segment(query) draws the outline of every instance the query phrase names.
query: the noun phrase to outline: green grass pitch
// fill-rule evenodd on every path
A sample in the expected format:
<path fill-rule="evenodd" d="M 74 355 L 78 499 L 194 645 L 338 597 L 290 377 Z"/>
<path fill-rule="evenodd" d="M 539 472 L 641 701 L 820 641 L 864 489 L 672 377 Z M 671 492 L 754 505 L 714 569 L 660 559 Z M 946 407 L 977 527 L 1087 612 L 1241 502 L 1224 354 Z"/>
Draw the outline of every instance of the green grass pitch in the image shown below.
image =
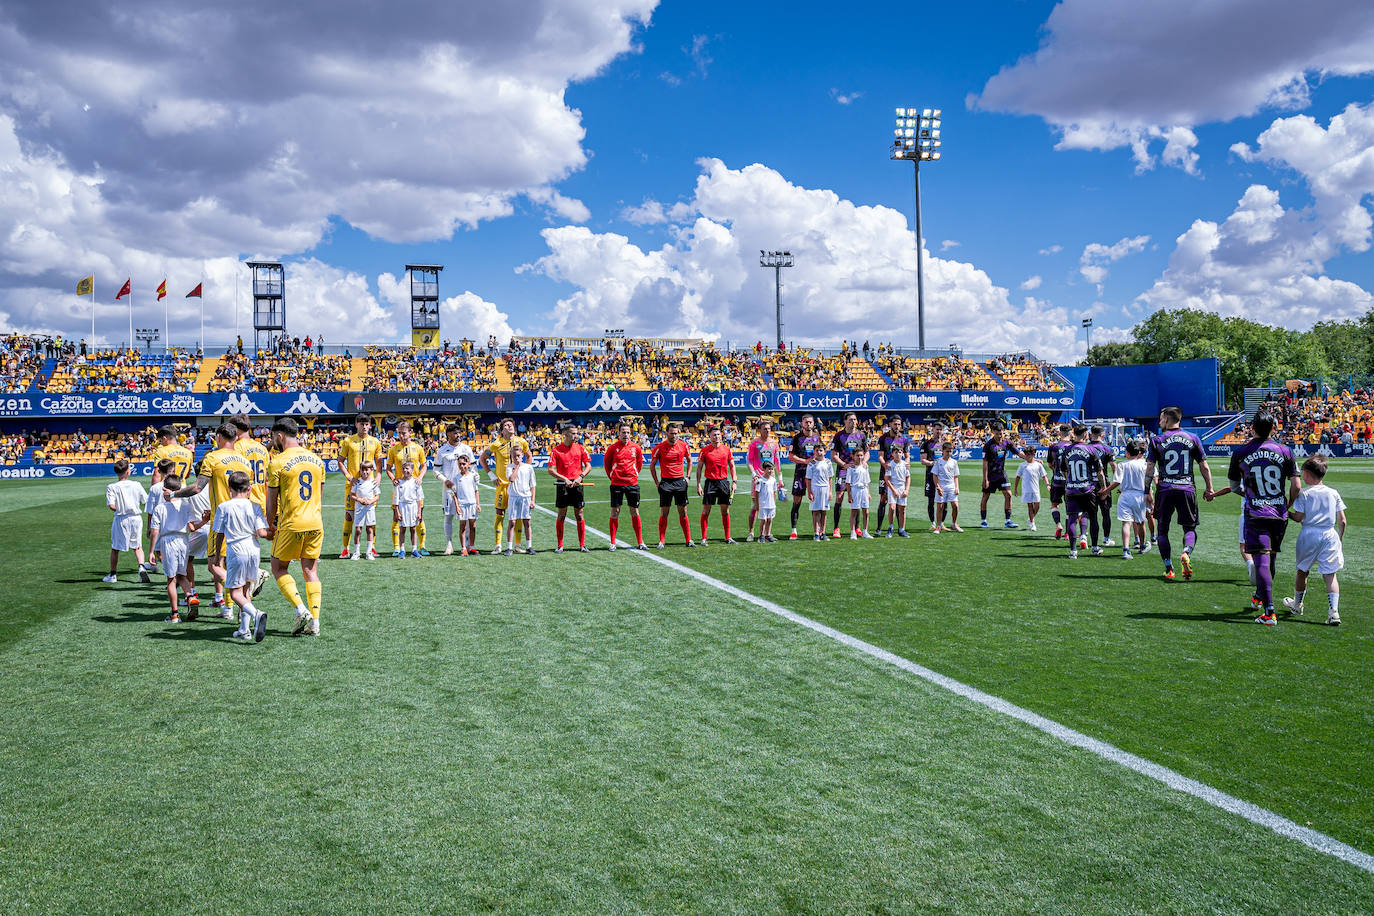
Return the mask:
<path fill-rule="evenodd" d="M 101 480 L 9 482 L 0 488 L 4 575 L 0 595 L 0 905 L 5 912 L 1004 913 L 1374 912 L 1374 876 L 991 712 L 670 569 L 589 538 L 593 553 L 553 555 L 553 519 L 535 513 L 536 556 L 324 562 L 323 637 L 288 639 L 289 610 L 272 585 L 262 595 L 271 633 L 260 646 L 233 645 L 219 620 L 167 626 L 161 585 L 102 584 L 110 527 Z M 1068 560 L 1043 507 L 1040 531 L 977 531 L 977 495 L 963 496 L 965 535 L 928 535 L 923 504 L 912 507 L 912 539 L 723 545 L 688 552 L 672 521 L 666 557 L 1370 852 L 1374 852 L 1374 545 L 1374 465 L 1344 462 L 1328 478 L 1349 504 L 1341 628 L 1326 628 L 1320 584 L 1309 594 L 1307 616 L 1255 626 L 1235 536 L 1238 499 L 1205 506 L 1193 582 L 1163 582 L 1158 556 Z M 338 556 L 343 488 L 335 477 L 326 491 L 326 557 Z M 437 487 L 429 480 L 429 548 L 444 547 Z M 1279 594 L 1292 588 L 1292 549 L 1280 559 Z M 478 534 L 489 550 L 492 514 L 487 490 Z M 590 502 L 588 524 L 606 531 L 607 505 Z M 657 499 L 646 499 L 645 534 L 656 541 Z M 746 531 L 747 499 L 732 510 L 736 538 Z M 551 505 L 553 490 L 541 473 L 540 503 Z"/>

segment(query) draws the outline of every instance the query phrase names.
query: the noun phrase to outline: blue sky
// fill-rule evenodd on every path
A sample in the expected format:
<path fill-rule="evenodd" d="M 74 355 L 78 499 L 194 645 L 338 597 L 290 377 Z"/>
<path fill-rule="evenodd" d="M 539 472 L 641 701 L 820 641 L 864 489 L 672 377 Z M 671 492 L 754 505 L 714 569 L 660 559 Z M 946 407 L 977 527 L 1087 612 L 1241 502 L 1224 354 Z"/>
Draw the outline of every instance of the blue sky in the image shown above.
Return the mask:
<path fill-rule="evenodd" d="M 491 18 L 421 3 L 398 5 L 389 21 L 336 21 L 309 65 L 289 64 L 268 83 L 227 37 L 202 49 L 229 82 L 212 83 L 176 33 L 114 52 L 108 34 L 62 35 L 54 13 L 0 10 L 1 53 L 0 161 L 0 233 L 19 241 L 0 262 L 0 315 L 7 325 L 89 333 L 89 307 L 64 288 L 94 270 L 101 301 L 129 274 L 141 290 L 172 274 L 172 290 L 208 279 L 212 339 L 228 332 L 234 254 L 285 258 L 294 328 L 361 342 L 405 336 L 398 277 L 405 262 L 442 262 L 446 332 L 598 333 L 603 326 L 750 341 L 772 328 L 771 274 L 756 266 L 758 247 L 790 247 L 800 263 L 784 274 L 789 338 L 818 342 L 854 337 L 914 344 L 911 166 L 887 160 L 895 105 L 942 107 L 946 157 L 922 169 L 929 343 L 992 350 L 1030 347 L 1060 360 L 1082 353 L 1078 317 L 1091 313 L 1108 340 L 1157 307 L 1187 305 L 1299 327 L 1371 307 L 1368 208 L 1374 182 L 1374 16 L 1350 4 L 1320 3 L 1296 12 L 1270 1 L 1155 4 L 1147 14 L 1122 1 L 927 6 L 872 4 L 838 15 L 833 6 L 529 0 Z M 124 309 L 99 302 L 99 336 L 119 333 Z M 215 21 L 224 7 L 188 6 L 186 28 Z M 179 301 L 174 341 L 197 321 Z M 438 16 L 418 43 L 405 21 Z M 387 26 L 412 38 L 359 42 Z M 160 315 L 149 300 L 136 300 L 141 324 Z M 50 61 L 60 35 L 72 59 Z"/>

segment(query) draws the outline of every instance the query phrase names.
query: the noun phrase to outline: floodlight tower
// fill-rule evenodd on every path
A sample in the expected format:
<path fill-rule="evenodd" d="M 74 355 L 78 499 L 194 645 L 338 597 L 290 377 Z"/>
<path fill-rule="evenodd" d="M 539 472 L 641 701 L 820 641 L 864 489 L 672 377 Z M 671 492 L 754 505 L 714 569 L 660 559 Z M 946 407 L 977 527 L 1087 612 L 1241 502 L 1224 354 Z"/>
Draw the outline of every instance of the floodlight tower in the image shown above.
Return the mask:
<path fill-rule="evenodd" d="M 261 333 L 266 330 L 270 342 L 274 331 L 277 335 L 284 333 L 286 328 L 284 270 L 283 264 L 279 262 L 251 261 L 246 263 L 252 272 L 253 322 L 254 330 L 254 350 L 261 349 Z"/>
<path fill-rule="evenodd" d="M 1092 345 L 1091 341 L 1092 337 L 1092 329 L 1094 325 L 1094 321 L 1093 317 L 1089 316 L 1081 319 L 1081 326 L 1085 329 L 1086 343 L 1086 355 L 1090 356 Z"/>
<path fill-rule="evenodd" d="M 438 349 L 440 342 L 439 295 L 438 275 L 443 269 L 443 265 L 421 265 L 407 264 L 406 269 L 410 276 L 411 304 L 412 347 L 419 349 Z"/>
<path fill-rule="evenodd" d="M 790 251 L 766 251 L 760 250 L 760 266 L 773 268 L 775 272 L 775 299 L 777 347 L 780 351 L 783 344 L 783 337 L 781 317 L 780 286 L 781 268 L 794 266 L 794 259 Z"/>
<path fill-rule="evenodd" d="M 890 160 L 913 161 L 915 173 L 915 222 L 917 271 L 918 347 L 925 350 L 923 287 L 923 265 L 919 166 L 922 161 L 936 161 L 940 160 L 942 109 L 897 108 L 894 136 L 890 150 Z"/>

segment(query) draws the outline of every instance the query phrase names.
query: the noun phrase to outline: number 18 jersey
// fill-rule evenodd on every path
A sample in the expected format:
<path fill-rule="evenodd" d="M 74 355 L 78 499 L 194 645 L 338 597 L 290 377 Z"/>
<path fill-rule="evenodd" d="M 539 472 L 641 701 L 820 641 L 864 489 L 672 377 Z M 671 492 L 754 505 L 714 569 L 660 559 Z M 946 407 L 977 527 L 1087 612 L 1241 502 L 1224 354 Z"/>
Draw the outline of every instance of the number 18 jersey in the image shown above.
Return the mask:
<path fill-rule="evenodd" d="M 326 470 L 323 461 L 312 452 L 299 446 L 282 451 L 272 458 L 267 470 L 267 487 L 277 489 L 277 511 L 276 524 L 279 531 L 295 533 L 322 530 L 322 491 Z"/>
<path fill-rule="evenodd" d="M 1287 482 L 1298 474 L 1294 456 L 1288 448 L 1272 441 L 1252 442 L 1236 448 L 1231 457 L 1228 479 L 1234 489 L 1243 489 L 1246 517 L 1258 519 L 1285 519 L 1287 507 L 1285 489 Z"/>

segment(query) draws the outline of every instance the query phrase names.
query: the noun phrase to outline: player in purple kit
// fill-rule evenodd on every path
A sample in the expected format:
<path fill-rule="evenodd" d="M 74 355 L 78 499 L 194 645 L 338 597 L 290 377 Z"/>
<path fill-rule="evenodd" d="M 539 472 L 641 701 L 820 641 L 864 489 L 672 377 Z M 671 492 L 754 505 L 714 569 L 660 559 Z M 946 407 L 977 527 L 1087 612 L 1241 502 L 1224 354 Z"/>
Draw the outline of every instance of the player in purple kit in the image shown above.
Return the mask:
<path fill-rule="evenodd" d="M 1060 461 L 1063 452 L 1069 448 L 1069 426 L 1062 424 L 1055 430 L 1056 440 L 1049 445 L 1046 460 L 1046 464 L 1051 476 L 1049 490 L 1051 509 L 1051 515 L 1056 527 L 1054 536 L 1056 540 L 1064 536 L 1064 532 L 1060 508 L 1064 501 L 1065 491 L 1065 479 L 1062 473 Z"/>
<path fill-rule="evenodd" d="M 935 462 L 939 454 L 944 432 L 943 427 L 937 425 L 933 432 L 928 431 L 920 446 L 920 462 L 924 468 L 924 494 L 927 500 L 928 519 L 931 525 L 932 532 L 936 532 L 936 501 L 937 489 L 935 473 Z"/>
<path fill-rule="evenodd" d="M 895 451 L 908 452 L 912 441 L 904 434 L 902 417 L 895 415 L 889 419 L 884 431 L 878 438 L 878 450 L 880 465 L 880 496 L 877 514 L 877 524 L 874 530 L 876 535 L 882 531 L 884 515 L 888 507 L 888 493 L 886 485 L 881 485 L 881 481 L 885 481 L 888 469 L 889 456 Z M 893 505 L 887 529 L 889 537 L 892 533 L 896 509 Z"/>
<path fill-rule="evenodd" d="M 810 413 L 802 416 L 799 430 L 793 435 L 789 454 L 794 466 L 794 479 L 792 485 L 791 534 L 789 540 L 796 540 L 798 536 L 796 528 L 800 505 L 807 494 L 808 487 L 806 474 L 808 462 L 822 447 L 822 441 L 817 430 L 814 417 Z"/>
<path fill-rule="evenodd" d="M 867 434 L 857 428 L 857 414 L 848 411 L 844 416 L 842 429 L 836 432 L 832 438 L 831 450 L 836 467 L 836 480 L 838 485 L 842 480 L 847 483 L 851 475 L 861 469 L 863 474 L 868 474 L 868 463 Z M 833 538 L 837 539 L 841 537 L 839 522 L 847 485 L 844 489 L 837 485 L 833 515 Z M 858 528 L 858 509 L 852 509 L 850 530 L 853 534 Z"/>
<path fill-rule="evenodd" d="M 1105 478 L 1109 481 L 1114 477 L 1115 457 L 1114 449 L 1104 442 L 1105 427 L 1095 424 L 1089 431 L 1089 445 L 1099 453 Z M 1110 488 L 1099 497 L 1098 508 L 1101 520 L 1102 546 L 1109 547 L 1115 545 L 1110 536 L 1112 512 L 1112 497 Z"/>
<path fill-rule="evenodd" d="M 981 528 L 988 529 L 987 514 L 987 506 L 991 495 L 1000 491 L 1004 497 L 1005 528 L 1010 529 L 1019 527 L 1011 518 L 1012 495 L 1011 486 L 1006 476 L 1005 462 L 1013 447 L 1004 437 L 1003 429 L 999 421 L 992 424 L 990 437 L 983 443 L 982 474 L 982 493 L 980 505 Z"/>
<path fill-rule="evenodd" d="M 1256 557 L 1256 594 L 1264 610 L 1256 622 L 1267 625 L 1276 625 L 1272 595 L 1274 571 L 1286 530 L 1288 508 L 1301 492 L 1301 482 L 1292 452 L 1286 447 L 1270 439 L 1274 424 L 1273 416 L 1266 409 L 1257 412 L 1251 422 L 1253 438 L 1232 452 L 1228 475 L 1229 486 L 1205 495 L 1207 499 L 1233 492 L 1242 494 L 1245 506 L 1244 531 L 1246 552 Z M 1285 495 L 1285 481 L 1289 489 Z"/>
<path fill-rule="evenodd" d="M 1100 453 L 1086 441 L 1087 428 L 1080 426 L 1074 426 L 1071 444 L 1059 453 L 1060 470 L 1064 478 L 1067 535 L 1070 542 L 1070 559 L 1076 559 L 1080 548 L 1088 544 L 1081 532 L 1082 520 L 1085 516 L 1094 556 L 1099 556 L 1103 553 L 1099 541 L 1099 520 L 1097 508 L 1099 494 L 1107 485 L 1101 462 Z"/>
<path fill-rule="evenodd" d="M 1159 418 L 1161 433 L 1151 438 L 1147 456 L 1146 480 L 1153 478 L 1157 480 L 1153 514 L 1157 521 L 1157 541 L 1165 567 L 1164 577 L 1169 580 L 1175 579 L 1169 536 L 1171 521 L 1176 518 L 1184 532 L 1184 545 L 1180 560 L 1185 580 L 1192 577 L 1191 553 L 1195 545 L 1198 514 L 1194 476 L 1194 466 L 1201 472 L 1205 485 L 1204 499 L 1213 497 L 1212 476 L 1200 440 L 1194 435 L 1180 429 L 1182 410 L 1175 406 L 1162 408 Z"/>

